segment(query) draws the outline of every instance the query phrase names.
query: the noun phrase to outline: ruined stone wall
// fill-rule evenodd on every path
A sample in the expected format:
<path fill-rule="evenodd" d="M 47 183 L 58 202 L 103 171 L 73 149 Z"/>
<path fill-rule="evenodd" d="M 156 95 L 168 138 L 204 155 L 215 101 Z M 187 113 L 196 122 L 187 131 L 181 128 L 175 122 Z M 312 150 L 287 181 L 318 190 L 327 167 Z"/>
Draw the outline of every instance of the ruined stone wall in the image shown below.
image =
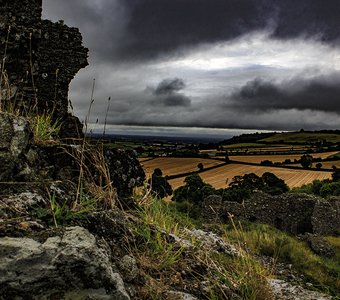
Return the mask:
<path fill-rule="evenodd" d="M 65 136 L 75 135 L 77 131 L 81 133 L 81 126 L 79 121 L 68 114 L 68 96 L 69 84 L 79 70 L 87 65 L 87 57 L 88 49 L 82 46 L 82 37 L 78 29 L 68 27 L 61 22 L 56 23 L 41 19 L 42 7 L 42 0 L 0 0 L 0 58 L 3 63 L 1 69 L 1 106 L 5 109 L 18 110 L 22 112 L 54 112 L 54 117 L 63 120 L 64 128 L 61 133 Z"/>
<path fill-rule="evenodd" d="M 237 218 L 246 219 L 250 221 L 269 224 L 281 230 L 294 234 L 314 233 L 323 234 L 339 234 L 340 230 L 340 199 L 336 198 L 329 200 L 306 194 L 284 194 L 276 196 L 272 196 L 261 192 L 255 192 L 252 197 L 243 203 L 231 202 L 223 202 L 220 196 L 211 196 L 206 198 L 202 205 L 202 217 L 208 221 L 216 221 L 227 222 L 229 214 Z"/>

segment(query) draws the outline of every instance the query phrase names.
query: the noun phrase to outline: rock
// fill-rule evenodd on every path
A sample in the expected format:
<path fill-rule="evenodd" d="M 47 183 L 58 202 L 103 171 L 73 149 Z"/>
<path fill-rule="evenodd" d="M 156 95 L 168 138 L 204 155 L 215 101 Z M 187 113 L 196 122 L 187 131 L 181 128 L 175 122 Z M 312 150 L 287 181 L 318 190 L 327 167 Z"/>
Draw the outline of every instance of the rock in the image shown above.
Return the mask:
<path fill-rule="evenodd" d="M 300 286 L 296 286 L 279 279 L 272 279 L 268 281 L 271 287 L 274 294 L 276 300 L 331 300 L 332 298 L 333 297 L 327 296 L 326 296 L 318 292 L 306 290 Z"/>
<path fill-rule="evenodd" d="M 239 256 L 240 254 L 236 247 L 232 245 L 227 243 L 221 238 L 217 235 L 209 231 L 209 232 L 204 231 L 199 229 L 196 229 L 192 230 L 187 230 L 188 235 L 189 233 L 190 238 L 195 240 L 201 242 L 201 247 L 211 251 L 215 251 L 220 253 L 224 253 L 231 256 Z"/>
<path fill-rule="evenodd" d="M 7 218 L 11 218 L 16 217 L 25 216 L 29 215 L 29 211 L 33 206 L 40 207 L 44 207 L 47 205 L 47 201 L 40 193 L 33 191 L 27 191 L 16 194 L 14 193 L 10 195 L 6 196 L 0 196 L 0 216 Z"/>
<path fill-rule="evenodd" d="M 109 170 L 111 180 L 112 180 L 115 187 L 120 198 L 129 198 L 132 194 L 133 188 L 142 184 L 145 179 L 145 175 L 144 171 L 141 166 L 134 151 L 121 150 L 117 149 L 104 149 L 104 155 L 108 170 Z"/>
<path fill-rule="evenodd" d="M 0 239 L 0 279 L 0 293 L 4 299 L 10 299 L 19 296 L 32 295 L 30 299 L 49 299 L 58 292 L 59 299 L 117 299 L 126 300 L 130 299 L 125 289 L 122 277 L 112 268 L 110 251 L 106 243 L 102 241 L 97 241 L 95 237 L 82 227 L 68 227 L 61 236 L 54 236 L 41 243 L 29 238 L 10 238 L 6 237 Z M 78 298 L 70 297 L 75 292 Z"/>
<path fill-rule="evenodd" d="M 125 282 L 131 282 L 135 279 L 136 279 L 139 274 L 139 272 L 135 258 L 132 257 L 128 255 L 126 255 L 118 262 L 118 266 L 121 274 Z"/>
<path fill-rule="evenodd" d="M 199 299 L 195 297 L 190 294 L 184 293 L 185 292 L 173 291 L 169 291 L 166 296 L 166 300 L 197 300 Z"/>
<path fill-rule="evenodd" d="M 307 243 L 312 251 L 318 255 L 329 257 L 335 256 L 335 252 L 330 243 L 320 236 L 311 234 L 306 234 L 303 238 Z"/>
<path fill-rule="evenodd" d="M 9 114 L 0 112 L 0 181 L 13 181 L 14 178 L 18 178 L 22 172 L 26 172 L 27 166 L 24 156 L 28 149 L 29 145 L 29 140 L 31 136 L 31 131 L 30 131 L 28 122 L 24 118 Z"/>

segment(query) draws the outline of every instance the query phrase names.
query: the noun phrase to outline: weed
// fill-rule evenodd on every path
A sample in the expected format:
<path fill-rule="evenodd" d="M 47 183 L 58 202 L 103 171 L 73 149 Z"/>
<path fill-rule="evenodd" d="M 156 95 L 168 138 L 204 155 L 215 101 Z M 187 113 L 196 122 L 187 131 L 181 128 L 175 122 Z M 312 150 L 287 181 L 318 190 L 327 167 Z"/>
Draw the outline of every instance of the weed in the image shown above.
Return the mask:
<path fill-rule="evenodd" d="M 62 199 L 57 199 L 56 193 L 54 192 L 51 194 L 49 190 L 47 190 L 49 198 L 50 207 L 49 207 L 53 222 L 54 226 L 58 229 L 58 225 L 69 224 L 71 221 L 84 219 L 89 213 L 96 210 L 97 206 L 97 200 L 85 194 L 84 190 L 82 189 L 80 200 L 78 204 L 75 208 L 70 207 L 70 204 L 66 201 Z M 35 211 L 36 215 L 41 217 L 48 218 L 48 213 L 43 211 L 40 207 L 39 209 Z"/>
<path fill-rule="evenodd" d="M 50 143 L 54 141 L 54 138 L 58 136 L 61 128 L 61 124 L 60 120 L 53 120 L 52 118 L 52 114 L 41 114 L 43 115 L 36 114 L 30 118 L 31 120 L 31 126 L 33 131 L 33 135 L 34 141 L 37 144 L 43 144 Z"/>

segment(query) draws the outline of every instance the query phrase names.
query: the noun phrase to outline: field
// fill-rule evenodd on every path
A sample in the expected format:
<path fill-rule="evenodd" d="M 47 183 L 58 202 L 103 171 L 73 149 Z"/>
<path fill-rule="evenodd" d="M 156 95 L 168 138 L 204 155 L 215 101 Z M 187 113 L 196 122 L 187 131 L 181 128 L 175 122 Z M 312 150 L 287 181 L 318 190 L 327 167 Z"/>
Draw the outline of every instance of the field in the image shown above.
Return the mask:
<path fill-rule="evenodd" d="M 293 163 L 294 159 L 298 159 L 297 160 L 301 158 L 301 154 L 295 154 L 293 155 L 237 155 L 229 156 L 230 159 L 234 161 L 246 162 L 255 163 L 260 163 L 265 160 L 269 160 L 273 162 L 284 162 L 285 159 L 290 159 Z M 330 156 L 334 155 L 338 153 L 338 151 L 334 152 L 330 152 L 316 153 L 310 154 L 315 158 L 320 158 L 324 159 Z"/>
<path fill-rule="evenodd" d="M 331 178 L 331 172 L 314 171 L 304 170 L 294 170 L 281 168 L 277 168 L 261 166 L 257 166 L 234 164 L 222 166 L 215 169 L 200 173 L 200 175 L 205 182 L 210 184 L 216 188 L 225 188 L 231 181 L 234 176 L 247 174 L 248 173 L 254 173 L 260 176 L 266 172 L 272 172 L 277 176 L 285 181 L 290 188 L 294 187 L 298 187 L 304 184 L 308 184 L 317 179 L 322 180 Z M 184 178 L 173 179 L 169 181 L 173 188 L 177 188 L 182 185 Z"/>
<path fill-rule="evenodd" d="M 332 169 L 333 166 L 337 166 L 335 167 L 340 168 L 340 160 L 336 160 L 338 161 L 329 161 L 321 162 L 322 166 L 322 168 L 331 169 Z M 314 166 L 318 163 L 313 163 L 313 167 L 316 167 Z"/>
<path fill-rule="evenodd" d="M 175 175 L 189 172 L 198 171 L 197 164 L 202 163 L 205 168 L 219 165 L 224 163 L 221 161 L 209 159 L 195 158 L 180 158 L 164 157 L 157 158 L 150 160 L 142 160 L 141 163 L 148 179 L 156 168 L 160 168 L 162 171 L 164 176 L 167 175 Z"/>
<path fill-rule="evenodd" d="M 271 143 L 279 142 L 279 143 L 283 141 L 286 143 L 312 143 L 325 141 L 333 143 L 340 143 L 340 136 L 339 134 L 331 133 L 325 133 L 305 132 L 293 132 L 289 133 L 278 133 L 272 136 L 258 141 L 258 142 L 262 142 Z"/>

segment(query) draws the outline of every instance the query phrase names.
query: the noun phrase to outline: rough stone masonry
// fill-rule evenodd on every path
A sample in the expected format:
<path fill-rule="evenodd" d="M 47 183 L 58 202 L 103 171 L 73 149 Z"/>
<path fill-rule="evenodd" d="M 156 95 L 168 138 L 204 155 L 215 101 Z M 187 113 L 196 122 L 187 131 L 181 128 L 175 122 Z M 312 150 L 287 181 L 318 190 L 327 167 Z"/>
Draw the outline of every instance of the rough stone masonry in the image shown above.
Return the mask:
<path fill-rule="evenodd" d="M 54 118 L 60 119 L 63 124 L 61 135 L 65 137 L 82 135 L 82 126 L 77 118 L 71 116 L 68 112 L 68 96 L 69 84 L 79 70 L 87 66 L 88 49 L 82 46 L 82 36 L 77 28 L 71 28 L 63 24 L 63 20 L 56 23 L 46 20 L 42 20 L 42 0 L 0 0 L 0 42 L 1 76 L 1 106 L 25 112 L 32 111 L 42 113 L 53 113 Z"/>

